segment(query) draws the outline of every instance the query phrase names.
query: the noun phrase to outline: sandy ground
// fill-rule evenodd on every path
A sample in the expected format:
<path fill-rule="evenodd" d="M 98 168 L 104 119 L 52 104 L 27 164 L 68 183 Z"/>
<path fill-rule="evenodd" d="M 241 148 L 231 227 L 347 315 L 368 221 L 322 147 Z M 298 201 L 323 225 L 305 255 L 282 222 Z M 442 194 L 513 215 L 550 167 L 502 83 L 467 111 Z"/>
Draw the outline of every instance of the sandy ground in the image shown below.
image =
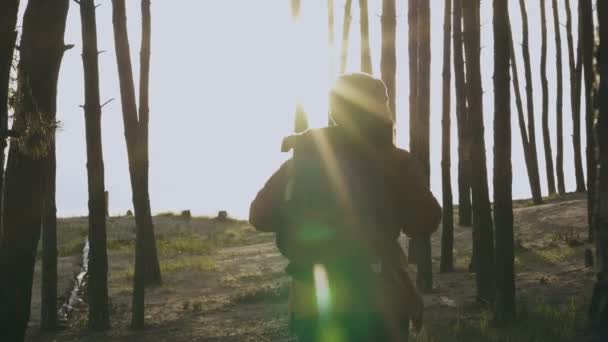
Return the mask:
<path fill-rule="evenodd" d="M 178 224 L 168 218 L 156 220 L 156 230 L 192 229 L 204 236 L 225 229 L 238 230 L 238 235 L 232 242 L 208 254 L 213 264 L 207 269 L 185 269 L 165 274 L 163 286 L 147 290 L 146 329 L 135 333 L 128 328 L 130 316 L 131 283 L 120 276 L 132 263 L 131 257 L 117 252 L 110 252 L 110 294 L 112 302 L 112 329 L 105 333 L 92 333 L 86 330 L 86 306 L 73 314 L 67 329 L 54 333 L 41 333 L 38 326 L 39 304 L 39 270 L 37 269 L 28 341 L 293 341 L 287 330 L 286 285 L 288 280 L 283 271 L 287 261 L 275 249 L 273 235 L 258 233 L 242 222 L 228 228 L 207 223 L 199 227 L 191 227 L 194 223 L 183 222 Z M 580 303 L 587 303 L 593 280 L 593 271 L 584 267 L 584 258 L 586 230 L 586 202 L 582 196 L 568 196 L 565 200 L 533 207 L 523 207 L 515 209 L 517 291 L 519 297 L 559 304 L 574 300 Z M 435 269 L 434 279 L 436 291 L 424 297 L 427 308 L 427 322 L 449 321 L 462 316 L 475 302 L 475 276 L 467 271 L 470 250 L 471 228 L 456 226 L 455 231 L 455 249 L 456 273 L 441 274 Z M 60 259 L 60 289 L 68 289 L 74 273 L 78 271 L 79 255 Z M 437 269 L 439 262 L 440 230 L 433 237 L 433 259 Z M 410 267 L 414 278 L 415 268 Z"/>

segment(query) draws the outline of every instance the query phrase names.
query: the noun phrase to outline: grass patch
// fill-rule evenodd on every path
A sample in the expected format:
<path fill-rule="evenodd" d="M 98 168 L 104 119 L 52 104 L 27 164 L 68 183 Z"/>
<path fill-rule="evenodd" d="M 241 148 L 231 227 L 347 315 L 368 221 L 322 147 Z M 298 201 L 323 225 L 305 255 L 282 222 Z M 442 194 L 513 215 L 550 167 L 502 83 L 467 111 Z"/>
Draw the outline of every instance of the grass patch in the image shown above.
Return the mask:
<path fill-rule="evenodd" d="M 168 260 L 161 260 L 160 263 L 161 274 L 172 273 L 181 271 L 196 272 L 202 272 L 216 269 L 216 264 L 212 258 L 202 255 L 204 256 L 188 256 L 175 258 Z M 110 275 L 110 280 L 121 280 L 132 281 L 134 276 L 134 266 L 130 265 L 126 271 L 114 275 Z"/>
<path fill-rule="evenodd" d="M 521 299 L 518 304 L 518 320 L 506 326 L 499 327 L 494 324 L 492 314 L 486 310 L 479 312 L 471 317 L 467 317 L 461 314 L 454 321 L 447 325 L 431 324 L 413 341 L 420 342 L 440 342 L 444 341 L 481 342 L 544 342 L 563 342 L 576 340 L 577 334 L 585 328 L 586 313 L 582 305 L 581 306 L 572 298 L 569 303 L 564 305 L 550 305 L 540 301 L 533 303 L 529 303 Z"/>
<path fill-rule="evenodd" d="M 231 302 L 237 304 L 248 304 L 261 302 L 268 301 L 283 301 L 287 300 L 289 293 L 289 282 L 284 282 L 274 285 L 267 285 L 265 286 L 247 289 L 239 292 L 231 298 Z"/>

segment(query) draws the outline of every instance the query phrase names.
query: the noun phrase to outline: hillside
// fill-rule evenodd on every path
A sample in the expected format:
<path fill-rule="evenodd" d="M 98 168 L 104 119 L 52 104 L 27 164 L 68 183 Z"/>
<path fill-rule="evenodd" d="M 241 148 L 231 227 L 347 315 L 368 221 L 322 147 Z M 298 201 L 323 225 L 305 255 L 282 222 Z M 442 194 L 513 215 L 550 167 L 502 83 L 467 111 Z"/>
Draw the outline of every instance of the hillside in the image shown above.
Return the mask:
<path fill-rule="evenodd" d="M 184 219 L 170 214 L 155 217 L 155 222 L 164 281 L 163 286 L 147 290 L 146 314 L 147 330 L 136 333 L 128 329 L 133 271 L 133 218 L 114 217 L 109 220 L 108 229 L 110 295 L 112 302 L 112 329 L 106 333 L 91 333 L 86 330 L 86 304 L 79 304 L 70 315 L 66 329 L 57 333 L 42 334 L 38 331 L 40 274 L 37 266 L 32 309 L 32 320 L 27 341 L 291 341 L 286 326 L 287 279 L 283 271 L 286 262 L 275 248 L 273 236 L 257 232 L 245 222 L 221 222 L 206 218 Z M 593 279 L 593 271 L 584 267 L 586 227 L 586 202 L 583 196 L 572 195 L 540 206 L 531 207 L 522 202 L 515 211 L 517 289 L 521 320 L 510 327 L 493 328 L 488 312 L 474 304 L 474 275 L 467 271 L 470 250 L 471 230 L 467 227 L 455 227 L 455 256 L 457 272 L 450 274 L 435 274 L 436 292 L 424 297 L 427 306 L 426 329 L 415 341 L 570 341 L 579 339 L 584 328 L 585 311 Z M 87 229 L 86 217 L 61 220 L 59 229 L 60 251 L 60 290 L 72 288 L 74 275 L 80 271 L 81 253 Z M 438 267 L 440 231 L 433 236 L 435 263 Z"/>

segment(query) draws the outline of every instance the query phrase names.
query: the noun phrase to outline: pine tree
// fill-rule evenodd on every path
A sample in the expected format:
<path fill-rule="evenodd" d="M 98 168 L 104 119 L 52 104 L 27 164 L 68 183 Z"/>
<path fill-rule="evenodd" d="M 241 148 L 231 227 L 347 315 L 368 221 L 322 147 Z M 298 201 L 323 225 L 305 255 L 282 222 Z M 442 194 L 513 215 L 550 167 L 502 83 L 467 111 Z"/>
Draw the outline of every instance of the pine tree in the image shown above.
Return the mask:
<path fill-rule="evenodd" d="M 18 76 L 17 102 L 15 108 L 15 119 L 13 128 L 21 134 L 19 140 L 11 143 L 6 171 L 3 233 L 0 242 L 0 319 L 0 329 L 3 339 L 10 341 L 18 341 L 23 340 L 30 316 L 30 304 L 35 261 L 42 223 L 48 224 L 43 205 L 48 195 L 49 179 L 53 176 L 48 172 L 52 168 L 56 113 L 57 85 L 60 67 L 66 47 L 63 41 L 69 4 L 69 0 L 30 0 L 25 10 L 20 48 L 20 56 Z M 46 245 L 47 252 L 54 247 Z M 58 300 L 44 296 L 46 300 Z M 52 242 L 51 238 L 45 242 Z"/>
<path fill-rule="evenodd" d="M 582 43 L 583 72 L 585 88 L 585 104 L 586 112 L 585 116 L 586 126 L 586 146 L 587 168 L 587 181 L 589 240 L 593 241 L 594 237 L 593 216 L 593 208 L 595 207 L 596 177 L 595 143 L 593 137 L 594 106 L 593 101 L 593 89 L 594 77 L 593 64 L 594 36 L 593 13 L 591 0 L 580 0 L 579 5 L 579 39 Z"/>
<path fill-rule="evenodd" d="M 372 74 L 373 72 L 371 57 L 370 43 L 369 36 L 369 23 L 368 4 L 368 0 L 359 0 L 360 12 L 360 20 L 361 42 L 361 71 L 365 73 Z"/>
<path fill-rule="evenodd" d="M 572 13 L 570 5 L 570 0 L 565 0 L 566 16 L 567 16 L 566 25 L 567 38 L 569 62 L 570 82 L 571 110 L 573 126 L 573 132 L 572 136 L 573 142 L 573 149 L 576 186 L 576 192 L 585 192 L 586 189 L 582 163 L 581 150 L 580 123 L 580 66 L 581 59 L 577 51 L 578 59 L 575 57 L 574 42 L 572 31 Z M 578 50 L 580 52 L 580 41 Z"/>
<path fill-rule="evenodd" d="M 466 101 L 466 93 L 465 64 L 463 54 L 462 13 L 462 0 L 454 0 L 453 19 L 454 70 L 455 82 L 455 92 L 456 110 L 458 133 L 458 177 L 459 199 L 459 224 L 463 226 L 470 226 L 472 222 L 471 188 L 470 147 L 470 135 L 468 113 Z"/>
<path fill-rule="evenodd" d="M 509 21 L 508 0 L 493 0 L 494 62 L 494 175 L 494 214 L 496 253 L 496 317 L 499 322 L 514 320 L 515 314 L 515 286 L 514 253 L 513 210 L 512 203 L 512 176 L 511 153 L 511 114 L 510 107 L 511 101 L 509 72 L 511 57 L 512 40 Z"/>
<path fill-rule="evenodd" d="M 442 237 L 441 244 L 441 253 L 440 272 L 452 272 L 454 267 L 453 256 L 453 243 L 454 237 L 453 228 L 453 204 L 451 178 L 451 153 L 450 149 L 451 141 L 451 134 L 450 130 L 451 122 L 450 118 L 451 92 L 451 33 L 452 24 L 451 20 L 452 0 L 446 0 L 444 7 L 444 34 L 443 57 L 442 120 L 442 181 L 443 203 Z"/>
<path fill-rule="evenodd" d="M 348 57 L 349 42 L 350 28 L 352 20 L 351 11 L 352 13 L 352 0 L 346 0 L 344 8 L 343 29 L 342 42 L 340 60 L 340 74 L 345 73 L 347 65 Z"/>
<path fill-rule="evenodd" d="M 545 166 L 547 177 L 548 190 L 549 194 L 554 194 L 556 191 L 555 187 L 554 170 L 550 135 L 549 122 L 548 101 L 549 97 L 547 75 L 547 46 L 546 11 L 545 0 L 540 0 L 541 18 L 541 75 L 542 97 L 542 128 L 545 157 Z"/>
<path fill-rule="evenodd" d="M 108 262 L 106 242 L 106 219 L 107 205 L 105 197 L 104 165 L 103 158 L 101 128 L 101 109 L 99 83 L 99 68 L 97 36 L 96 9 L 94 0 L 80 0 L 80 7 L 83 48 L 82 56 L 84 72 L 85 102 L 84 106 L 87 153 L 87 159 L 89 227 L 89 259 L 88 270 L 89 284 L 87 293 L 89 306 L 89 327 L 94 331 L 104 330 L 110 327 L 108 293 Z"/>
<path fill-rule="evenodd" d="M 469 105 L 469 115 L 471 134 L 472 191 L 473 205 L 473 231 L 474 237 L 473 242 L 474 256 L 473 263 L 476 274 L 477 294 L 478 300 L 485 303 L 493 303 L 495 298 L 494 249 L 493 224 L 489 197 L 485 147 L 483 116 L 483 106 L 480 59 L 480 1 L 463 1 L 464 40 L 466 57 L 467 83 L 467 101 Z"/>
<path fill-rule="evenodd" d="M 531 186 L 533 201 L 536 204 L 542 204 L 542 199 L 540 177 L 536 139 L 535 119 L 534 100 L 531 64 L 528 27 L 528 17 L 525 2 L 525 0 L 519 0 L 522 23 L 522 53 L 523 57 L 526 86 L 526 95 L 528 126 L 527 132 L 528 134 L 528 148 L 530 163 L 530 170 Z"/>
<path fill-rule="evenodd" d="M 556 98 L 556 160 L 556 170 L 558 190 L 559 194 L 565 194 L 565 189 L 563 165 L 563 80 L 562 57 L 561 37 L 560 28 L 558 8 L 557 0 L 552 0 L 553 17 L 555 38 L 556 54 L 556 71 L 557 83 L 556 87 L 557 91 Z"/>

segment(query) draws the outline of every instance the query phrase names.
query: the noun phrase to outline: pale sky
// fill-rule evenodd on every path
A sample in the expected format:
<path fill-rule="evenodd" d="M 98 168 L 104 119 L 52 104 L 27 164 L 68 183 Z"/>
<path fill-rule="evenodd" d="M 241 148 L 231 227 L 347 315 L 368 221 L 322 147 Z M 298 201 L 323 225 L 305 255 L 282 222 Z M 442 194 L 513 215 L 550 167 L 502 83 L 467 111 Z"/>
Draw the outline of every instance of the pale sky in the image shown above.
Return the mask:
<path fill-rule="evenodd" d="M 325 121 L 329 80 L 329 52 L 327 46 L 327 8 L 323 0 L 302 0 L 301 25 L 296 29 L 291 19 L 290 0 L 157 0 L 152 3 L 153 38 L 150 90 L 150 194 L 153 213 L 191 209 L 195 215 L 214 215 L 219 210 L 226 210 L 235 217 L 246 218 L 250 202 L 271 173 L 289 156 L 280 152 L 281 139 L 292 132 L 295 97 L 301 98 L 314 126 L 321 126 Z M 79 8 L 71 1 L 65 41 L 77 46 L 65 54 L 59 81 L 58 116 L 61 123 L 57 144 L 58 163 L 57 202 L 60 216 L 87 215 L 87 190 L 84 116 L 80 106 L 84 101 Z M 104 108 L 102 122 L 106 188 L 110 193 L 110 212 L 123 214 L 132 205 L 113 38 L 111 0 L 100 0 L 97 15 L 100 55 L 102 103 L 111 98 L 116 99 Z M 443 0 L 431 0 L 432 22 L 431 160 L 433 192 L 441 199 L 441 83 L 443 27 Z M 407 1 L 398 1 L 397 64 L 397 141 L 399 146 L 408 148 L 408 106 Z M 484 94 L 486 144 L 490 189 L 492 185 L 493 56 L 491 1 L 482 1 L 482 71 Z M 530 21 L 530 41 L 534 83 L 538 151 L 543 195 L 546 191 L 541 125 L 540 52 L 540 9 L 537 0 L 527 1 Z M 575 185 L 572 153 L 568 58 L 565 31 L 565 12 L 563 0 L 559 0 L 564 68 L 564 168 L 567 191 L 574 191 Z M 529 198 L 530 194 L 515 112 L 513 105 L 513 198 Z M 555 54 L 551 1 L 547 1 L 549 98 L 553 148 L 555 155 Z M 127 0 L 127 10 L 131 49 L 137 88 L 140 36 L 140 0 Z M 379 77 L 381 0 L 370 0 L 370 26 L 374 74 Z M 359 10 L 357 1 L 353 1 L 353 16 L 348 71 L 359 71 Z M 457 181 L 456 120 L 453 112 L 452 170 L 454 199 L 457 200 Z M 338 64 L 344 0 L 336 0 L 336 70 Z M 521 41 L 520 11 L 516 1 L 511 1 L 511 20 L 517 42 Z M 516 46 L 522 83 L 524 78 L 520 45 Z M 576 28 L 576 8 L 572 8 Z"/>

